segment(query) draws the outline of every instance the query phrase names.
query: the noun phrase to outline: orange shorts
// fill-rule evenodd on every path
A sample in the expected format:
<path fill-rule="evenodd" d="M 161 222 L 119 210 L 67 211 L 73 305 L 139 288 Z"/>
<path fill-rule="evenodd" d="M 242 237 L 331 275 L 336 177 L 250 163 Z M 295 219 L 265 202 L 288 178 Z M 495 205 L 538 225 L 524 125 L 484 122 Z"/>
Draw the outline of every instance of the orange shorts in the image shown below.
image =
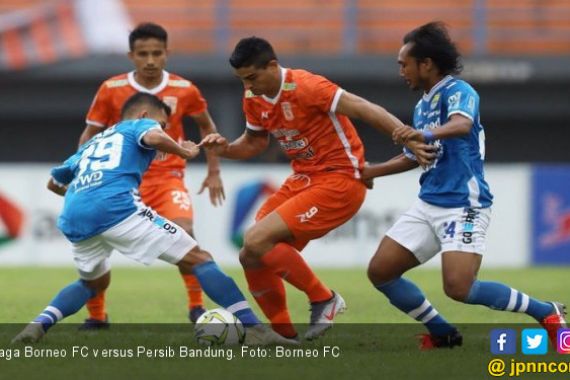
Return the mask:
<path fill-rule="evenodd" d="M 273 211 L 277 212 L 283 219 L 296 240 L 293 244 L 297 249 L 302 249 L 309 241 L 320 237 L 348 221 L 357 213 L 364 201 L 366 189 L 363 183 L 344 174 L 336 173 L 320 173 L 316 175 L 302 175 L 298 174 L 290 176 L 276 193 L 269 197 L 261 207 L 256 216 L 256 221 L 261 219 Z"/>
<path fill-rule="evenodd" d="M 184 179 L 179 177 L 175 177 L 163 176 L 159 183 L 145 184 L 144 180 L 139 188 L 140 194 L 143 202 L 152 208 L 160 215 L 170 220 L 179 219 L 177 218 L 193 219 L 193 212 L 191 199 L 187 189 L 184 184 Z"/>

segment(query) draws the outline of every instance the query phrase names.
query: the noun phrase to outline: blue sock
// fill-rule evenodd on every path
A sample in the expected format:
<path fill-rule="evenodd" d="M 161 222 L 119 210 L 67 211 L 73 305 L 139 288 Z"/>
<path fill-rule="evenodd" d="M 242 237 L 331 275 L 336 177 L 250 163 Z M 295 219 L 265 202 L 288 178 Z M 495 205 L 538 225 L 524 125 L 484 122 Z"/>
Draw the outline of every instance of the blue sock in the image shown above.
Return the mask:
<path fill-rule="evenodd" d="M 380 291 L 390 300 L 391 304 L 400 310 L 406 313 L 411 317 L 424 324 L 431 334 L 440 336 L 447 335 L 456 330 L 455 328 L 444 319 L 425 297 L 419 288 L 415 284 L 401 277 L 387 283 L 375 286 Z"/>
<path fill-rule="evenodd" d="M 545 317 L 553 312 L 553 305 L 549 303 L 543 302 L 530 297 L 525 294 L 500 283 L 487 281 L 475 281 L 472 286 L 469 294 L 465 302 L 469 304 L 485 305 L 494 310 L 504 310 L 525 313 L 540 321 Z"/>
<path fill-rule="evenodd" d="M 76 281 L 61 290 L 44 310 L 34 321 L 42 324 L 45 332 L 60 320 L 75 313 L 83 307 L 89 299 L 96 295 L 95 291 L 86 286 L 85 282 L 81 280 Z"/>
<path fill-rule="evenodd" d="M 261 323 L 254 313 L 243 295 L 232 278 L 224 274 L 215 262 L 211 261 L 194 266 L 193 271 L 204 291 L 209 298 L 238 317 L 244 326 L 248 327 Z"/>

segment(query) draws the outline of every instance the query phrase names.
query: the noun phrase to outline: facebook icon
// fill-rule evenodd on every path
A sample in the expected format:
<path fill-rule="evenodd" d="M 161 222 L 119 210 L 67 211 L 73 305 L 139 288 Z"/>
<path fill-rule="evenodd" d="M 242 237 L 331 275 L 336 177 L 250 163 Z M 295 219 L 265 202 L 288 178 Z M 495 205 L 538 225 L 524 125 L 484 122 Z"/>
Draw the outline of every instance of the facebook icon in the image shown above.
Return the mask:
<path fill-rule="evenodd" d="M 491 352 L 496 355 L 503 354 L 516 354 L 516 342 L 517 336 L 516 332 L 512 329 L 495 329 L 491 331 L 490 338 L 490 344 Z"/>

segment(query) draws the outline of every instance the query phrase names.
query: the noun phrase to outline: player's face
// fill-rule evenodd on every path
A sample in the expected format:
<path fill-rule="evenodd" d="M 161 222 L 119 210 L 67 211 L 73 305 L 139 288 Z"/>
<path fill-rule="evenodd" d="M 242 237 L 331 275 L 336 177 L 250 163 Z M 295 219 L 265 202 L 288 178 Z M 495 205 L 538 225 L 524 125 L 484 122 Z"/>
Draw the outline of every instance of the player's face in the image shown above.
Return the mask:
<path fill-rule="evenodd" d="M 167 60 L 167 51 L 165 43 L 155 38 L 149 38 L 147 39 L 140 39 L 135 41 L 132 51 L 129 52 L 129 57 L 135 66 L 137 75 L 147 80 L 153 80 L 161 78 L 163 69 L 165 68 Z"/>
<path fill-rule="evenodd" d="M 408 86 L 413 90 L 417 90 L 421 88 L 421 69 L 417 59 L 409 54 L 411 48 L 411 44 L 407 44 L 403 45 L 399 52 L 398 57 L 398 63 L 400 67 L 400 75 L 405 81 Z"/>
<path fill-rule="evenodd" d="M 266 67 L 258 68 L 254 66 L 244 67 L 234 70 L 235 74 L 240 78 L 246 90 L 250 90 L 256 95 L 265 95 L 270 97 L 274 97 L 278 94 L 281 84 L 280 71 L 278 63 L 273 59 Z"/>

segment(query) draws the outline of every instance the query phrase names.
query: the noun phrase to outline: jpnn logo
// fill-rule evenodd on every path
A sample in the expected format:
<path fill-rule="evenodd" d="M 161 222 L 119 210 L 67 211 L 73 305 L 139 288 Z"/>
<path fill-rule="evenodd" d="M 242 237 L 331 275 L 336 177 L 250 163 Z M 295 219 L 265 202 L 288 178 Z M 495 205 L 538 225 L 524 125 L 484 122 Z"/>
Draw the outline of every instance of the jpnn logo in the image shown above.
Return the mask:
<path fill-rule="evenodd" d="M 516 332 L 512 329 L 495 329 L 491 331 L 490 338 L 490 348 L 492 353 L 498 355 L 504 354 L 511 355 L 516 353 L 516 344 L 517 336 Z"/>
<path fill-rule="evenodd" d="M 521 335 L 521 339 L 522 353 L 528 355 L 543 355 L 547 353 L 548 349 L 548 336 L 546 330 L 542 329 L 524 329 Z"/>

